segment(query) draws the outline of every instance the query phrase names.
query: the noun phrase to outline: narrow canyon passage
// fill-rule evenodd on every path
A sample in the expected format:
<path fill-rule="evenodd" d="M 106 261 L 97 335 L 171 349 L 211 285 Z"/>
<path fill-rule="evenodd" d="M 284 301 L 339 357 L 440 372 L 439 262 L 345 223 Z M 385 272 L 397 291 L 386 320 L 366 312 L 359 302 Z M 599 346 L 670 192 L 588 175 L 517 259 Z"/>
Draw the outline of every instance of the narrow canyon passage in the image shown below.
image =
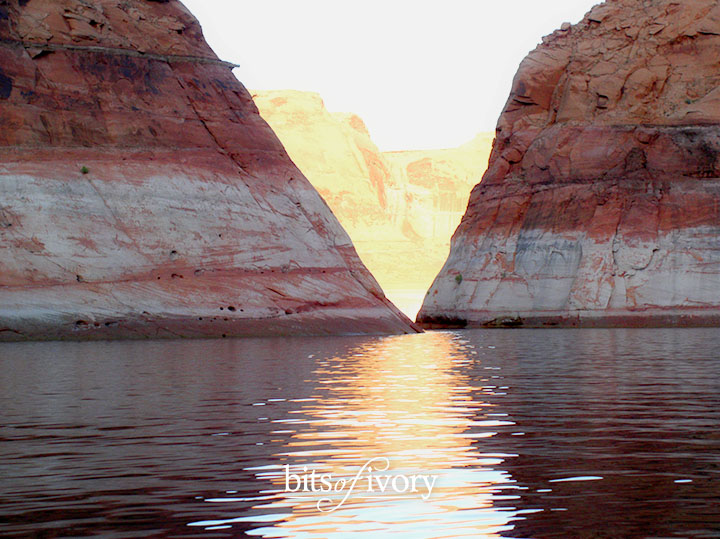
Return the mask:
<path fill-rule="evenodd" d="M 270 124 L 294 162 L 326 201 L 349 235 L 360 258 L 376 279 L 389 299 L 409 317 L 414 320 L 428 290 L 447 259 L 451 238 L 466 209 L 470 191 L 481 179 L 486 169 L 494 137 L 494 133 L 480 133 L 465 145 L 446 149 L 384 152 L 379 150 L 362 119 L 357 114 L 329 112 L 319 94 L 292 90 L 250 91 L 262 117 Z"/>

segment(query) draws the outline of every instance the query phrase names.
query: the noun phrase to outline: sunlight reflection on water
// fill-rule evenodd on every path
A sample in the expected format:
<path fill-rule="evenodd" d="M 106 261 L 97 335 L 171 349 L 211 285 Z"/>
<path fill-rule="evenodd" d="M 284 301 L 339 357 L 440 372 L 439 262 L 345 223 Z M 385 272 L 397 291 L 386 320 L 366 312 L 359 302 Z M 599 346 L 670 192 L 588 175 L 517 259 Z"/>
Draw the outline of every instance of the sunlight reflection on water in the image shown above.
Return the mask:
<path fill-rule="evenodd" d="M 470 386 L 461 368 L 470 361 L 470 347 L 464 338 L 448 333 L 431 333 L 418 340 L 412 336 L 380 340 L 361 345 L 343 357 L 333 357 L 318 363 L 316 398 L 296 410 L 306 420 L 293 423 L 292 436 L 283 451 L 275 455 L 283 464 L 256 474 L 281 488 L 271 491 L 278 498 L 254 507 L 276 514 L 275 525 L 255 529 L 252 534 L 266 537 L 343 536 L 354 531 L 380 531 L 406 537 L 434 536 L 439 529 L 452 531 L 454 536 L 491 536 L 506 528 L 514 512 L 493 510 L 493 487 L 498 484 L 510 485 L 512 481 L 505 472 L 495 469 L 504 461 L 496 455 L 484 455 L 472 444 L 473 440 L 494 436 L 493 427 L 513 423 L 487 418 L 483 413 L 493 408 L 476 396 L 482 389 Z M 389 491 L 369 493 L 372 481 L 363 476 L 361 484 L 337 510 L 318 515 L 317 500 L 326 495 L 315 492 L 286 493 L 285 463 L 294 471 L 306 469 L 350 479 L 369 461 L 384 457 L 391 462 L 389 473 L 394 476 L 419 474 L 437 476 L 436 487 L 426 501 L 420 493 L 399 495 Z M 333 497 L 332 508 L 348 493 L 346 489 Z"/>
<path fill-rule="evenodd" d="M 409 336 L 103 343 L 35 343 L 0 345 L 0 404 L 2 408 L 0 478 L 0 520 L 4 521 L 3 535 L 137 537 L 141 536 L 290 537 L 341 539 L 351 533 L 414 538 L 467 537 L 577 537 L 592 531 L 611 537 L 670 536 L 712 537 L 720 527 L 720 510 L 716 502 L 720 457 L 720 334 L 711 330 L 540 330 L 437 332 Z M 353 478 L 369 461 L 387 458 L 389 470 L 373 469 L 374 477 L 438 476 L 430 496 L 424 487 L 404 493 L 391 490 L 368 492 L 368 469 L 342 505 L 345 492 L 289 492 L 286 474 L 331 473 L 334 481 Z"/>

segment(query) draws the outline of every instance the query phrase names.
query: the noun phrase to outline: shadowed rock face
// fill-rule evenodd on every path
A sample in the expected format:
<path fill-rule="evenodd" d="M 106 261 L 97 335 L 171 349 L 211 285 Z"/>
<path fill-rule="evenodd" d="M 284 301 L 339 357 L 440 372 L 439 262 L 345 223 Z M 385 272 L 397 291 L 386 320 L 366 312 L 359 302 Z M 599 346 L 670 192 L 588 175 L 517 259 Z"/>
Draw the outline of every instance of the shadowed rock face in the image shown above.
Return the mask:
<path fill-rule="evenodd" d="M 596 7 L 578 25 L 554 32 L 522 62 L 498 128 L 487 174 L 471 194 L 468 210 L 453 238 L 450 257 L 431 288 L 418 318 L 423 323 L 502 326 L 531 325 L 720 325 L 720 101 L 717 53 L 720 48 L 720 7 L 712 0 L 642 2 L 615 0 Z"/>
<path fill-rule="evenodd" d="M 413 332 L 412 324 L 392 306 L 358 258 L 349 239 L 324 202 L 290 160 L 275 135 L 259 115 L 248 93 L 204 42 L 199 25 L 179 2 L 54 0 L 0 1 L 0 316 L 0 339 L 159 337 Z"/>

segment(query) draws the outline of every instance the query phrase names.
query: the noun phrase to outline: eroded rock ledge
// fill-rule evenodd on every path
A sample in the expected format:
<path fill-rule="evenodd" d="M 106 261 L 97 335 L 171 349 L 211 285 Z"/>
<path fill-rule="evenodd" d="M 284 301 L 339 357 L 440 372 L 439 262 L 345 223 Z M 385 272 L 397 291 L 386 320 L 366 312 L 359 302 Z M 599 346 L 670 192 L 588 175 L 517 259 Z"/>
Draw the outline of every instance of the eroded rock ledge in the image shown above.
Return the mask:
<path fill-rule="evenodd" d="M 50 0 L 0 1 L 0 236 L 0 339 L 112 338 L 301 335 L 416 332 L 416 327 L 390 303 L 358 258 L 350 240 L 319 195 L 296 168 L 267 124 L 260 118 L 249 94 L 206 44 L 197 22 L 179 2 Z"/>
<path fill-rule="evenodd" d="M 617 326 L 720 325 L 720 102 L 717 51 L 720 46 L 720 8 L 712 0 L 643 2 L 612 0 L 593 9 L 580 24 L 555 32 L 523 61 L 498 126 L 489 168 L 481 183 L 473 190 L 467 212 L 453 238 L 450 257 L 430 290 L 417 320 L 428 326 Z"/>

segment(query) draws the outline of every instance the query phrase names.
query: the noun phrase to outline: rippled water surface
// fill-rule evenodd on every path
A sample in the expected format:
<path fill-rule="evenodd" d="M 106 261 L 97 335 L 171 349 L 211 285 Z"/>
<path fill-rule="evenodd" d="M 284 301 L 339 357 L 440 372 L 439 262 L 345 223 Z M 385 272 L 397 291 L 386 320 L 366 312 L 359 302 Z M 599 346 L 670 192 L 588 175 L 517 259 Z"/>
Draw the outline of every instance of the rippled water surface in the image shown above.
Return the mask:
<path fill-rule="evenodd" d="M 413 336 L 304 339 L 159 342 L 0 344 L 0 535 L 23 537 L 194 537 L 342 538 L 347 537 L 573 537 L 596 538 L 651 537 L 720 537 L 720 334 L 719 330 L 539 330 L 436 332 Z"/>

